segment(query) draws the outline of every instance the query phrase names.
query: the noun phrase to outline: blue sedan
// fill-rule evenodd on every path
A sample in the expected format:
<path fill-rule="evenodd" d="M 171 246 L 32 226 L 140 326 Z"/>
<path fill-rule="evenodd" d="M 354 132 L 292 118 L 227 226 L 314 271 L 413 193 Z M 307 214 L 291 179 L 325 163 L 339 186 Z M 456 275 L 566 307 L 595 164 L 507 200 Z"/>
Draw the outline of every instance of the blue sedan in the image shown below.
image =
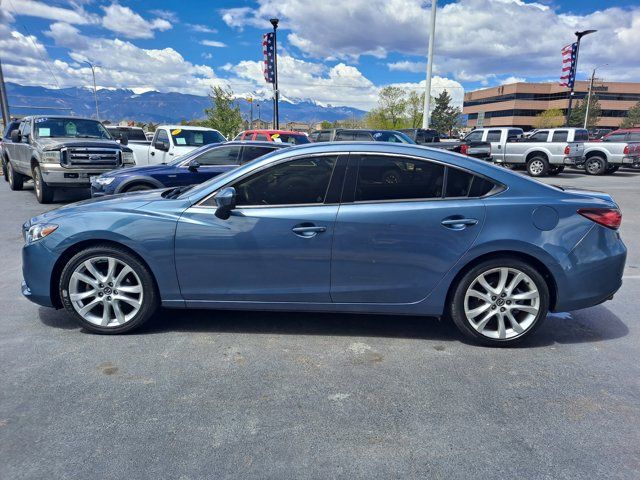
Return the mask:
<path fill-rule="evenodd" d="M 290 145 L 271 142 L 258 142 L 234 141 L 230 142 L 204 145 L 168 163 L 113 170 L 92 179 L 91 186 L 92 197 L 98 197 L 120 193 L 196 184 L 201 183 L 211 178 L 280 148 L 288 147 Z"/>
<path fill-rule="evenodd" d="M 627 252 L 618 232 L 622 214 L 609 194 L 548 186 L 505 169 L 453 153 L 419 146 L 378 143 L 336 143 L 299 146 L 274 152 L 196 186 L 151 191 L 85 201 L 46 213 L 24 223 L 23 295 L 41 305 L 66 309 L 85 329 L 100 333 L 122 333 L 136 328 L 151 317 L 158 307 L 343 312 L 433 316 L 451 319 L 463 333 L 481 344 L 509 346 L 533 334 L 549 312 L 581 309 L 609 300 L 620 287 Z"/>

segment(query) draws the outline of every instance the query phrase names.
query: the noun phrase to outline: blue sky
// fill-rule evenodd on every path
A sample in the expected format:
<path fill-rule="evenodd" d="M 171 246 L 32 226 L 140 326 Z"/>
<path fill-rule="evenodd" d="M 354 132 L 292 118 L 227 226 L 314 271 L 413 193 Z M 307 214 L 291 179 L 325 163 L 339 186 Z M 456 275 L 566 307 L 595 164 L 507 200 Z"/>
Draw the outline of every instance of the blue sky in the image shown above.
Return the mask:
<path fill-rule="evenodd" d="M 312 98 L 322 103 L 370 108 L 375 102 L 379 88 L 391 84 L 418 91 L 423 80 L 430 6 L 427 0 L 361 0 L 337 1 L 287 0 L 150 1 L 74 0 L 1 0 L 0 21 L 0 42 L 6 79 L 18 83 L 51 87 L 88 86 L 91 76 L 84 59 L 98 65 L 97 80 L 101 88 L 131 88 L 135 91 L 156 90 L 205 94 L 212 85 L 227 85 L 237 94 L 267 96 L 270 90 L 261 79 L 261 34 L 270 29 L 269 16 L 280 16 L 280 74 L 283 96 L 293 98 Z M 552 0 L 440 0 L 437 21 L 434 94 L 446 88 L 459 102 L 465 90 L 522 80 L 553 81 L 558 77 L 560 47 L 572 41 L 575 29 L 595 28 L 600 31 L 584 40 L 579 77 L 586 78 L 592 67 L 607 64 L 599 70 L 608 81 L 640 81 L 640 61 L 635 53 L 640 42 L 640 1 Z"/>

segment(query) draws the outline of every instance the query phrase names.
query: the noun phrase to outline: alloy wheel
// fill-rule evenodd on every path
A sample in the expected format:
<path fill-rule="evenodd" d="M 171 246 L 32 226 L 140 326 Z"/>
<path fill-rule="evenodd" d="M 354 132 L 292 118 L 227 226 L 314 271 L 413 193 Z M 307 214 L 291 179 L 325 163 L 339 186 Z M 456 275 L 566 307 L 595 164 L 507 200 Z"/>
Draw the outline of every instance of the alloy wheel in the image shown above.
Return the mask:
<path fill-rule="evenodd" d="M 597 160 L 587 161 L 586 168 L 589 174 L 595 174 L 599 173 L 600 169 L 600 162 Z"/>
<path fill-rule="evenodd" d="M 544 165 L 542 161 L 538 160 L 535 160 L 530 163 L 529 169 L 530 171 L 533 175 L 539 175 L 543 172 L 544 168 Z"/>
<path fill-rule="evenodd" d="M 95 325 L 103 327 L 119 327 L 133 319 L 142 308 L 143 296 L 143 289 L 141 279 L 134 270 L 122 260 L 108 256 L 101 256 L 87 259 L 75 268 L 69 280 L 69 297 L 75 311 L 85 320 Z"/>
<path fill-rule="evenodd" d="M 480 334 L 488 338 L 502 340 L 508 340 L 522 335 L 533 325 L 540 310 L 540 293 L 534 281 L 525 273 L 515 268 L 505 267 L 491 269 L 478 275 L 471 283 L 465 292 L 464 303 L 464 313 L 471 327 Z"/>

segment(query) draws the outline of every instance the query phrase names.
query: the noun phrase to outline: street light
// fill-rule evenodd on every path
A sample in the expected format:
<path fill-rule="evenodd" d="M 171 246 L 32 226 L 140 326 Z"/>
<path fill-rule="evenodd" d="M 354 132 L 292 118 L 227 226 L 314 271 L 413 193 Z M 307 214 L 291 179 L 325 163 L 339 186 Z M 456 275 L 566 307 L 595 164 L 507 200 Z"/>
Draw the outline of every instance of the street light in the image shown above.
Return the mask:
<path fill-rule="evenodd" d="M 576 55 L 574 65 L 574 80 L 571 87 L 570 92 L 568 107 L 567 109 L 566 126 L 569 126 L 569 122 L 571 113 L 574 93 L 575 77 L 577 74 L 578 58 L 581 39 L 585 36 L 589 34 L 597 32 L 597 30 L 590 29 L 592 30 L 578 31 L 575 32 L 576 38 L 577 36 Z"/>
<path fill-rule="evenodd" d="M 595 75 L 597 69 L 604 66 L 608 66 L 608 64 L 602 64 L 597 66 L 593 69 L 590 81 L 587 98 L 587 102 L 586 106 L 584 123 L 583 128 L 585 129 L 587 128 L 588 118 L 590 106 L 590 102 L 593 86 Z"/>
<path fill-rule="evenodd" d="M 94 93 L 95 106 L 96 114 L 96 120 L 100 121 L 99 120 L 99 114 L 98 103 L 97 92 L 96 81 L 94 65 L 90 62 L 89 61 L 83 61 L 90 66 L 92 73 L 93 77 Z"/>
<path fill-rule="evenodd" d="M 437 0 L 432 0 L 431 18 L 430 27 L 428 51 L 427 69 L 425 91 L 423 118 L 422 126 L 425 130 L 429 128 L 429 119 L 431 95 L 430 94 L 431 90 L 432 72 L 434 51 L 435 35 L 435 25 L 437 6 Z"/>

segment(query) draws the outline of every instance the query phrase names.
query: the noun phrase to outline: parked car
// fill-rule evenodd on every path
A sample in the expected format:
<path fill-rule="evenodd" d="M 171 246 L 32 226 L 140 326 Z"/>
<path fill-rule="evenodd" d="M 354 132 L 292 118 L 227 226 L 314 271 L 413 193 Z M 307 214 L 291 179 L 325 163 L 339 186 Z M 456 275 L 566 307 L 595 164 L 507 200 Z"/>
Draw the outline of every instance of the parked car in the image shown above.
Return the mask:
<path fill-rule="evenodd" d="M 392 130 L 360 129 L 329 129 L 325 130 L 319 130 L 315 131 L 309 135 L 310 139 L 315 142 L 354 141 L 374 141 L 396 143 L 402 143 L 415 144 L 415 142 L 405 134 L 398 131 Z"/>
<path fill-rule="evenodd" d="M 589 140 L 598 140 L 600 139 L 614 130 L 610 128 L 597 128 L 595 129 L 590 129 L 589 132 Z"/>
<path fill-rule="evenodd" d="M 606 134 L 601 137 L 601 140 L 605 142 L 640 142 L 640 128 L 629 128 L 625 129 L 619 129 Z"/>
<path fill-rule="evenodd" d="M 8 155 L 3 145 L 7 142 L 11 142 L 11 132 L 19 128 L 19 120 L 11 120 L 4 130 L 2 137 L 0 140 L 0 159 L 3 178 L 8 182 L 8 174 L 7 170 L 8 160 Z"/>
<path fill-rule="evenodd" d="M 11 142 L 4 143 L 4 148 L 7 154 L 7 172 L 11 190 L 22 190 L 24 181 L 33 178 L 36 198 L 41 203 L 50 203 L 53 199 L 55 190 L 59 188 L 78 187 L 88 187 L 92 177 L 122 166 L 134 164 L 132 150 L 116 142 L 101 123 L 92 119 L 64 116 L 30 116 L 22 119 L 18 129 L 11 131 Z"/>
<path fill-rule="evenodd" d="M 124 126 L 110 125 L 105 125 L 105 127 L 109 132 L 113 138 L 119 141 L 125 139 L 129 143 L 142 143 L 148 145 L 150 144 L 150 140 L 148 140 L 145 133 L 143 129 L 139 127 Z"/>
<path fill-rule="evenodd" d="M 297 145 L 310 143 L 308 136 L 304 133 L 295 131 L 281 130 L 276 130 L 259 129 L 255 130 L 246 130 L 238 134 L 233 140 L 243 140 L 264 141 L 280 143 L 287 143 L 291 145 Z"/>
<path fill-rule="evenodd" d="M 23 295 L 40 305 L 66 309 L 86 330 L 108 334 L 127 332 L 146 322 L 159 307 L 404 314 L 451 318 L 463 333 L 478 342 L 491 345 L 511 345 L 532 335 L 550 311 L 571 311 L 609 300 L 621 285 L 627 251 L 617 230 L 622 219 L 618 206 L 608 194 L 550 186 L 497 166 L 443 151 L 406 144 L 339 142 L 291 147 L 256 160 L 198 185 L 102 198 L 63 207 L 33 218 L 24 224 Z M 398 183 L 386 183 L 377 175 L 387 168 L 402 168 L 403 176 Z"/>
<path fill-rule="evenodd" d="M 254 159 L 289 145 L 270 142 L 238 142 L 234 141 L 222 144 L 213 144 L 205 145 L 186 154 L 166 164 L 140 166 L 108 172 L 92 180 L 91 189 L 92 198 L 120 193 L 196 184 L 200 183 Z"/>
<path fill-rule="evenodd" d="M 136 165 L 140 165 L 159 164 L 169 162 L 174 158 L 185 154 L 203 145 L 215 143 L 220 143 L 226 141 L 225 137 L 217 130 L 203 127 L 179 125 L 158 125 L 151 143 L 143 142 L 129 142 L 128 146 L 133 150 L 135 157 L 135 161 Z"/>
<path fill-rule="evenodd" d="M 534 133 L 527 137 L 512 136 L 512 132 L 507 128 L 502 129 L 487 129 L 484 136 L 492 141 L 497 141 L 497 147 L 493 155 L 494 162 L 513 167 L 524 167 L 530 176 L 539 177 L 550 175 L 557 175 L 563 171 L 567 162 L 581 161 L 584 154 L 584 143 L 588 138 L 587 130 L 574 128 L 539 129 Z"/>
<path fill-rule="evenodd" d="M 436 130 L 414 129 L 401 129 L 400 132 L 404 133 L 418 144 L 435 148 L 439 148 L 459 153 L 484 160 L 492 160 L 491 149 L 491 143 L 480 141 L 468 141 L 464 138 L 459 141 L 441 141 L 440 136 Z"/>
<path fill-rule="evenodd" d="M 573 165 L 579 168 L 584 168 L 587 173 L 593 175 L 611 174 L 617 171 L 620 167 L 625 166 L 633 168 L 640 168 L 640 133 L 640 129 L 626 129 L 613 132 L 604 136 L 598 141 L 586 142 L 584 145 L 584 155 L 582 159 L 575 159 L 568 161 Z"/>

